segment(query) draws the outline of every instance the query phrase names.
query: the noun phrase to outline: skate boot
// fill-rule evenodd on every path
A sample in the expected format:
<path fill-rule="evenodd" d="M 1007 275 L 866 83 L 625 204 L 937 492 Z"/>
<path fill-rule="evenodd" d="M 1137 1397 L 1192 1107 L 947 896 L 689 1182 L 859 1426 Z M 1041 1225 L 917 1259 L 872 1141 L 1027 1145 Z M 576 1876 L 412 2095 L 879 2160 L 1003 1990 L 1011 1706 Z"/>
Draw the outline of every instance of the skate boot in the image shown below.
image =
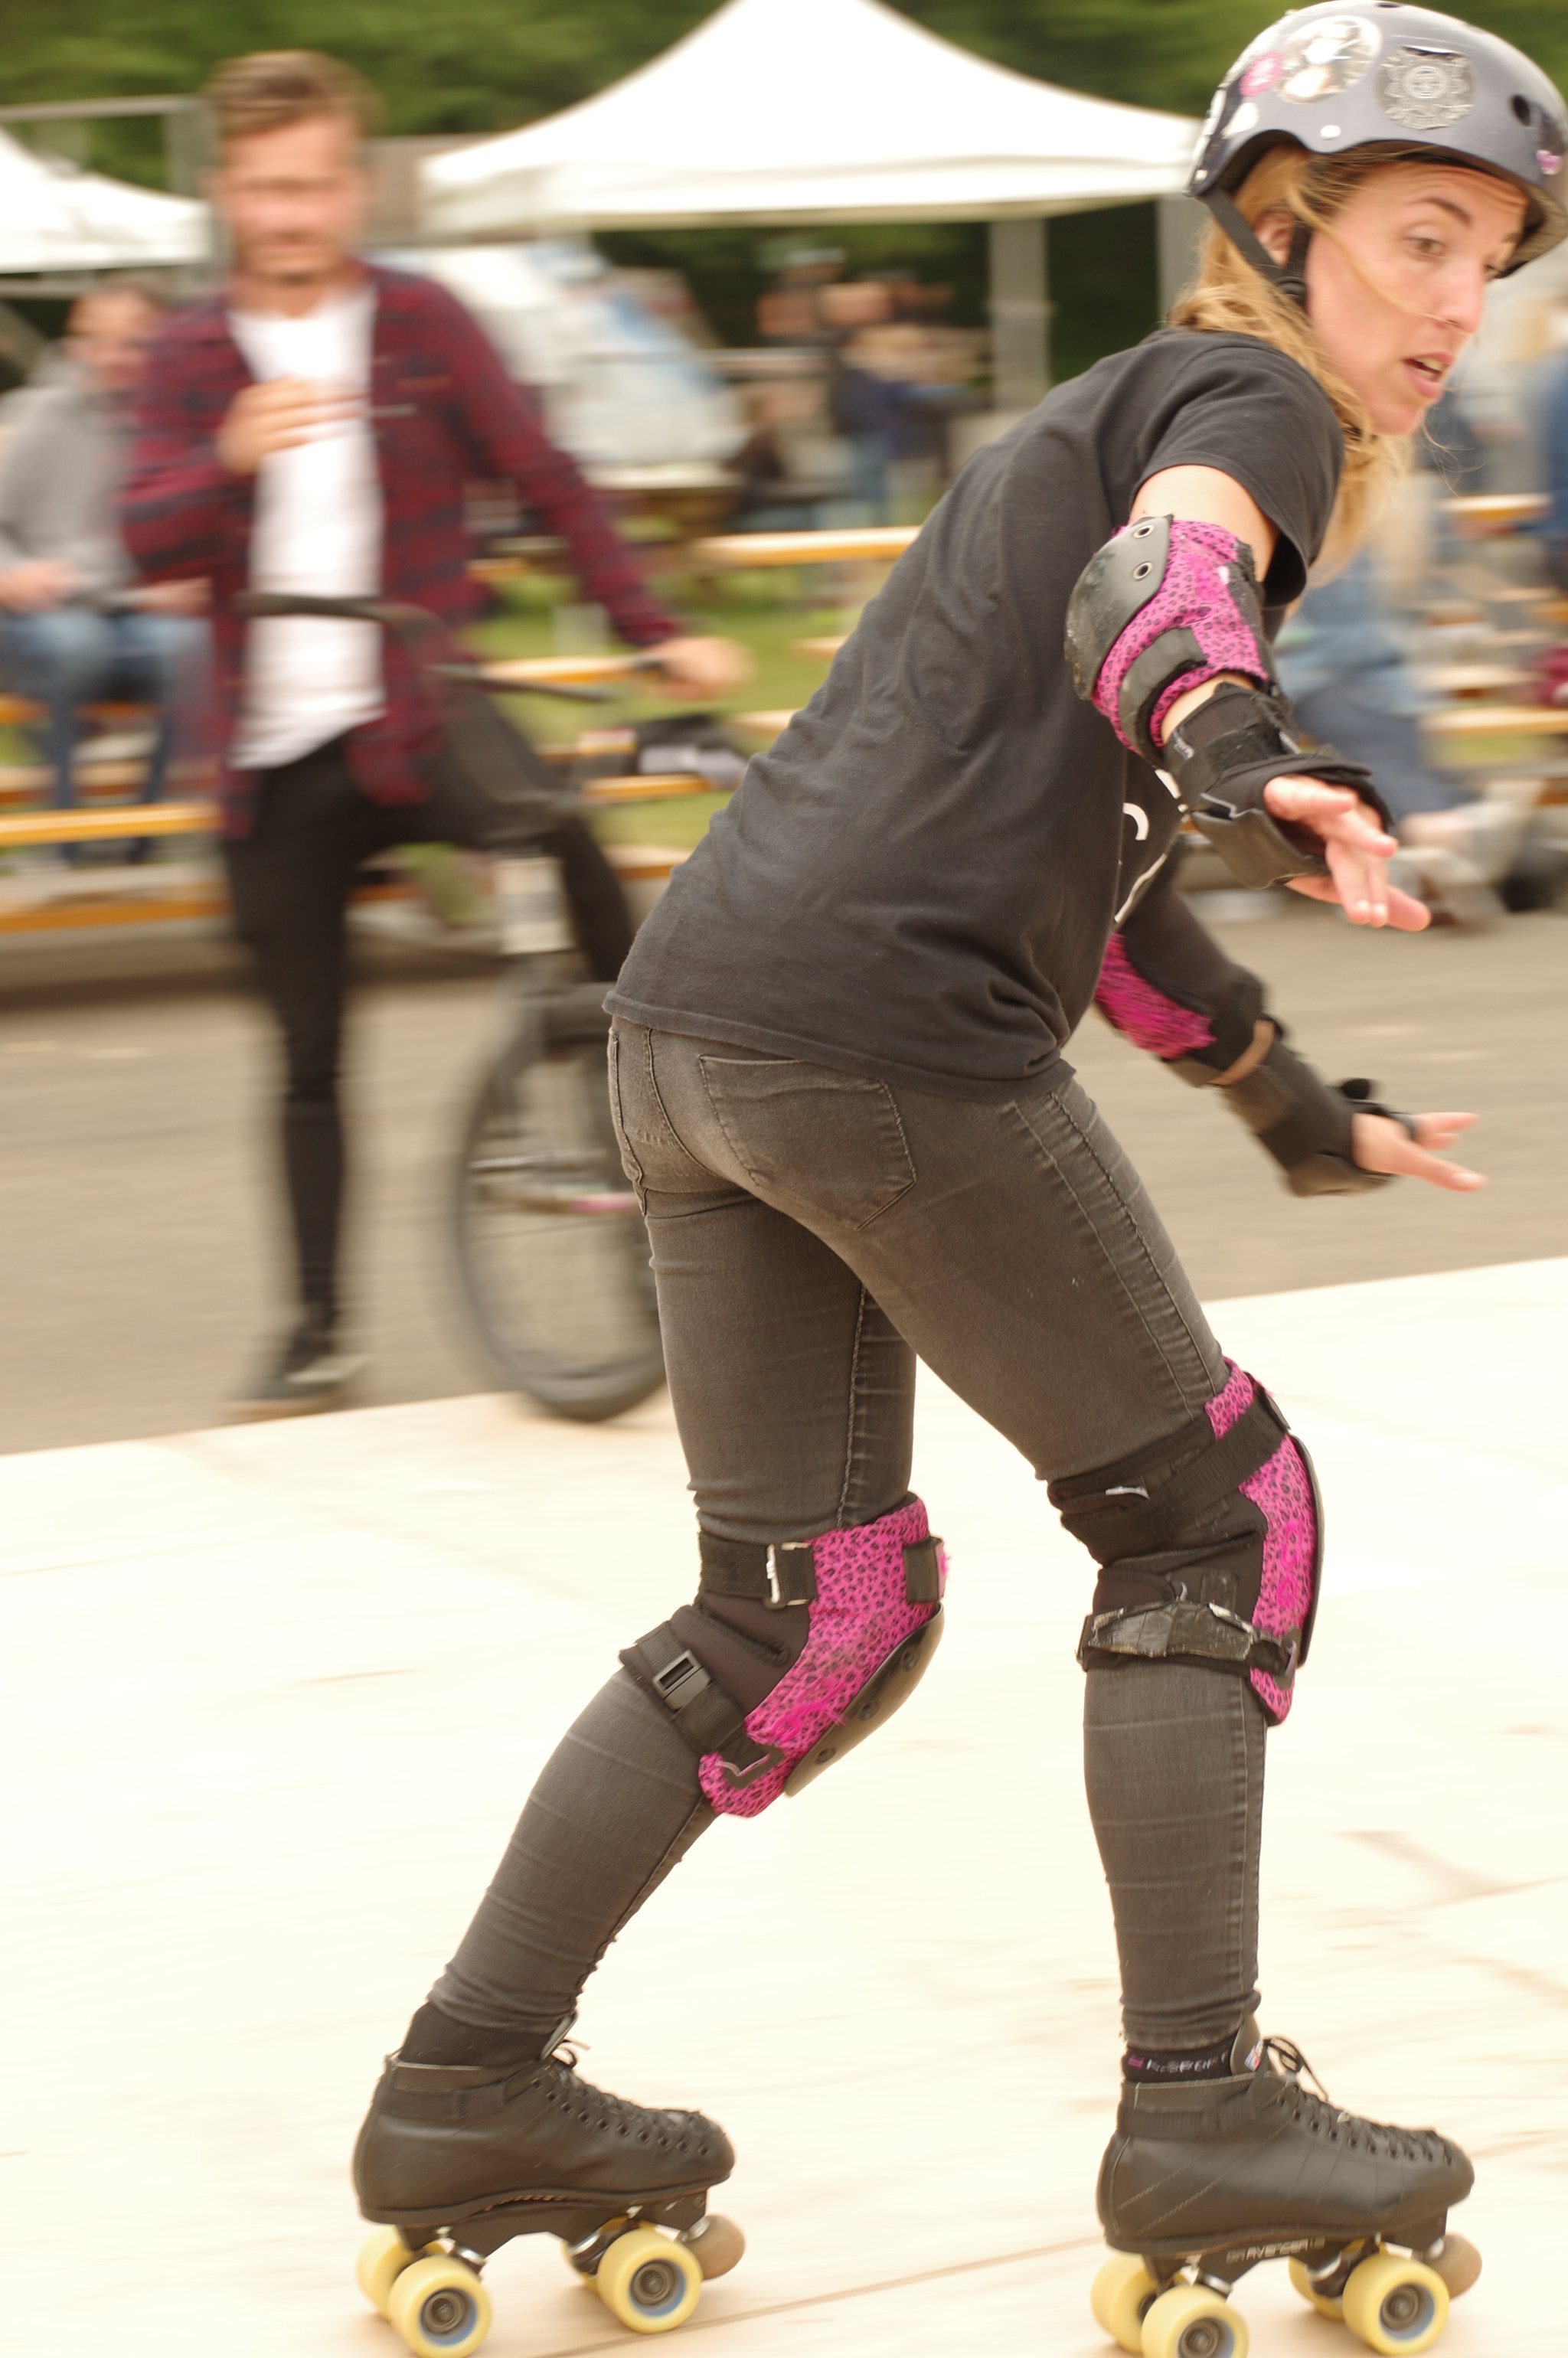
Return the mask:
<path fill-rule="evenodd" d="M 548 2231 L 562 2239 L 569 2262 L 622 2323 L 645 2333 L 670 2331 L 691 2314 L 705 2279 L 732 2267 L 745 2248 L 740 2229 L 706 2212 L 707 2191 L 731 2173 L 735 2155 L 721 2128 L 698 2113 L 649 2109 L 595 2089 L 578 2075 L 575 2054 L 557 2036 L 540 2060 L 513 2068 L 408 2064 L 389 2057 L 356 2146 L 352 2172 L 362 2213 L 382 2224 L 362 2247 L 357 2271 L 361 2288 L 419 2358 L 469 2358 L 488 2332 L 492 2311 L 480 2270 L 495 2250 L 518 2234 Z"/>
<path fill-rule="evenodd" d="M 1409 2358 L 1432 2347 L 1445 2324 L 1450 2299 L 1474 2283 L 1481 2264 L 1472 2245 L 1446 2233 L 1447 2211 L 1469 2193 L 1475 2174 L 1465 2155 L 1436 2132 L 1380 2125 L 1336 2109 L 1291 2041 L 1262 2038 L 1250 2018 L 1206 2077 L 1129 2081 L 1100 2170 L 1096 2200 L 1108 2241 L 1119 2255 L 1099 2270 L 1090 2300 L 1097 2319 L 1124 2350 L 1149 2358 L 1247 2358 L 1248 2329 L 1227 2297 L 1235 2281 L 1261 2260 L 1288 2258 L 1293 2286 L 1318 2310 L 1343 2320 L 1372 2351 Z"/>

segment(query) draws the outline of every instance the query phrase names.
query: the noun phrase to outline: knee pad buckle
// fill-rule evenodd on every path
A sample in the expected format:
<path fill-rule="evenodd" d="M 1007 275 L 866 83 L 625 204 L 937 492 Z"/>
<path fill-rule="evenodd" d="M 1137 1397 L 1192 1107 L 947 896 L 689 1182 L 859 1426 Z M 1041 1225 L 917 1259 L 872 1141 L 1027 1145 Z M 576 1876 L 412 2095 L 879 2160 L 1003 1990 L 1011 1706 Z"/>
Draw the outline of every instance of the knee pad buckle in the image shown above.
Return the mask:
<path fill-rule="evenodd" d="M 1232 1367 L 1228 1382 L 1201 1415 L 1167 1441 L 1134 1458 L 1052 1486 L 1049 1494 L 1067 1527 L 1102 1563 L 1099 1604 L 1083 1624 L 1076 1657 L 1085 1669 L 1132 1659 L 1192 1660 L 1246 1677 L 1276 1723 L 1289 1712 L 1296 1670 L 1307 1658 L 1321 1590 L 1323 1512 L 1313 1461 L 1271 1398 L 1255 1380 Z M 1254 1540 L 1237 1539 L 1235 1520 L 1223 1519 L 1227 1505 L 1250 1509 Z M 1200 1554 L 1212 1547 L 1216 1560 L 1206 1566 Z"/>
<path fill-rule="evenodd" d="M 750 1544 L 700 1534 L 702 1573 L 697 1609 L 678 1616 L 686 1628 L 662 1625 L 620 1656 L 633 1678 L 672 1714 L 677 1729 L 699 1758 L 702 1790 L 719 1812 L 755 1815 L 782 1792 L 795 1793 L 892 1716 L 919 1683 L 940 1641 L 946 1565 L 941 1541 L 929 1533 L 922 1502 L 912 1498 L 872 1524 L 824 1533 L 815 1541 Z M 704 1593 L 807 1615 L 805 1630 L 795 1625 L 777 1675 L 751 1710 L 744 1709 L 703 1660 L 700 1612 Z"/>
<path fill-rule="evenodd" d="M 1283 1643 L 1215 1600 L 1193 1600 L 1179 1582 L 1180 1595 L 1169 1604 L 1120 1608 L 1086 1617 L 1077 1650 L 1077 1661 L 1087 1671 L 1101 1655 L 1152 1660 L 1173 1659 L 1207 1662 L 1239 1671 L 1261 1670 L 1283 1687 L 1291 1684 L 1300 1656 L 1295 1640 Z"/>

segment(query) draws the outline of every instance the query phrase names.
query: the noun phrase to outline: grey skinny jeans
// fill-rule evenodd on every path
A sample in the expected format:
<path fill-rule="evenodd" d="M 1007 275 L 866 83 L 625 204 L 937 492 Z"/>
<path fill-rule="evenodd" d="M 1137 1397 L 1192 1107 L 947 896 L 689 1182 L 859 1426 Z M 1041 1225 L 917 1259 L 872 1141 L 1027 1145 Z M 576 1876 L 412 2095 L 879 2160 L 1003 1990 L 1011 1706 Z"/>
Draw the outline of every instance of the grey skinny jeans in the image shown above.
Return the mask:
<path fill-rule="evenodd" d="M 672 1399 L 702 1526 L 733 1540 L 764 1541 L 860 1524 L 886 1514 L 910 1489 L 916 1355 L 1018 1448 L 1042 1480 L 1082 1474 L 1153 1444 L 1186 1424 L 1226 1381 L 1225 1361 L 1137 1175 L 1075 1077 L 1003 1103 L 942 1097 L 616 1020 L 610 1043 L 611 1099 L 626 1166 L 647 1216 Z M 1160 2052 L 1203 2047 L 1227 2037 L 1256 2003 L 1257 1893 L 1265 1723 L 1241 1681 L 1187 1664 L 1135 1664 L 1088 1674 L 1085 1755 L 1089 1803 L 1116 1913 L 1128 2039 Z M 692 1755 L 663 1712 L 621 1674 L 590 1704 L 546 1768 L 481 1912 L 433 1996 L 444 2012 L 474 2026 L 546 2031 L 566 2012 L 611 1939 L 708 1823 Z"/>

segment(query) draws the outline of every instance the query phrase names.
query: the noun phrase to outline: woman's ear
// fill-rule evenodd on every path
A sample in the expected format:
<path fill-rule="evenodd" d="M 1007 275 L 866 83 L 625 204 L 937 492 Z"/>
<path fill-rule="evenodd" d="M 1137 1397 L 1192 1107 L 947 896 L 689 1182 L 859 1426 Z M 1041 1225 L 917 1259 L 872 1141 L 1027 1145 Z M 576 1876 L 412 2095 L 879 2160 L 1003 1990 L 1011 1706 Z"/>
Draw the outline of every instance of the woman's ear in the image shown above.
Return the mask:
<path fill-rule="evenodd" d="M 1295 218 L 1286 207 L 1271 207 L 1260 214 L 1253 223 L 1255 233 L 1272 260 L 1282 266 L 1288 260 L 1296 222 Z"/>

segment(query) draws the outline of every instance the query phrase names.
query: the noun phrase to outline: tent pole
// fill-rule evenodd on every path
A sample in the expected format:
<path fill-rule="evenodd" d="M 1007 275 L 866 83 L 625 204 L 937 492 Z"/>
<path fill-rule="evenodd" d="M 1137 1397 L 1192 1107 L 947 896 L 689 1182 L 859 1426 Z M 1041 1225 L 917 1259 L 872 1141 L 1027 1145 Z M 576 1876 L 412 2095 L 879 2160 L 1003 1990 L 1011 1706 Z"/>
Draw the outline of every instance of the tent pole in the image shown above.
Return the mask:
<path fill-rule="evenodd" d="M 995 219 L 989 224 L 989 302 L 993 343 L 993 406 L 1000 412 L 1021 412 L 1033 407 L 1050 387 L 1047 228 L 1044 216 Z"/>
<path fill-rule="evenodd" d="M 1159 300 L 1162 319 L 1195 270 L 1202 241 L 1210 217 L 1203 205 L 1184 194 L 1161 196 L 1157 200 L 1157 224 Z"/>

